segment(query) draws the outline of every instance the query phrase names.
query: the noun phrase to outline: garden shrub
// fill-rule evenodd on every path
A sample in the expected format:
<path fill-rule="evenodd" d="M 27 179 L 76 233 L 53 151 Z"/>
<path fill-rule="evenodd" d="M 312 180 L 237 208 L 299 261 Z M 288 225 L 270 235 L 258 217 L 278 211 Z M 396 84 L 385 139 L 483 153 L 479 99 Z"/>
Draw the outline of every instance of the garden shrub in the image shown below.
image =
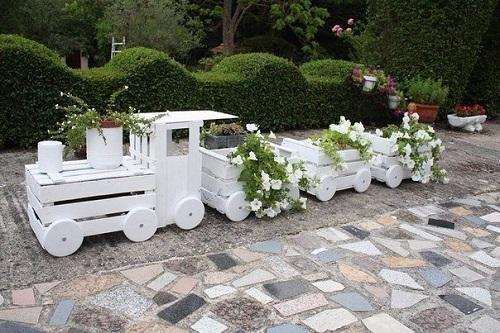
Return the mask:
<path fill-rule="evenodd" d="M 493 118 L 500 116 L 500 2 L 498 2 L 493 16 L 490 22 L 488 30 L 483 37 L 481 45 L 481 50 L 479 58 L 472 72 L 467 89 L 466 101 L 469 103 L 479 103 L 486 107 L 488 116 Z"/>
<path fill-rule="evenodd" d="M 382 66 L 386 72 L 393 74 L 400 80 L 406 80 L 415 76 L 428 77 L 441 80 L 450 88 L 449 103 L 458 102 L 464 94 L 469 77 L 478 58 L 481 39 L 488 26 L 485 22 L 489 22 L 497 0 L 451 0 L 439 1 L 417 0 L 400 1 L 386 0 L 374 0 L 368 2 L 369 22 L 366 33 L 376 36 L 368 46 L 368 51 L 378 56 L 378 64 Z"/>
<path fill-rule="evenodd" d="M 366 121 L 385 122 L 388 115 L 386 96 L 365 94 L 349 80 L 351 69 L 355 64 L 343 61 L 319 61 L 303 65 L 300 69 L 286 59 L 263 53 L 242 54 L 225 58 L 209 72 L 191 73 L 162 52 L 144 48 L 133 48 L 125 50 L 103 67 L 87 70 L 71 70 L 63 64 L 57 54 L 34 42 L 15 36 L 0 35 L 0 71 L 3 76 L 0 82 L 0 143 L 10 146 L 32 146 L 38 141 L 48 138 L 47 130 L 54 129 L 63 115 L 53 107 L 66 101 L 60 97 L 60 91 L 69 92 L 84 99 L 90 106 L 101 107 L 111 93 L 127 84 L 130 88 L 118 97 L 117 102 L 133 106 L 145 112 L 172 110 L 212 109 L 237 115 L 242 122 L 252 122 L 260 124 L 263 130 L 278 130 L 327 126 L 344 115 L 354 121 Z"/>

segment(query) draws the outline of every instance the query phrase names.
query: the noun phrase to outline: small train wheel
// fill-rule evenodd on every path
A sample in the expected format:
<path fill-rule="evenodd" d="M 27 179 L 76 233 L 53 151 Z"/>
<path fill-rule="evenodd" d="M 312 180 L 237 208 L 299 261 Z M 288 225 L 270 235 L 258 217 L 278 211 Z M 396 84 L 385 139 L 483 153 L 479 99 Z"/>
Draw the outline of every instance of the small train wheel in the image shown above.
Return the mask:
<path fill-rule="evenodd" d="M 354 181 L 354 187 L 355 191 L 360 192 L 358 193 L 364 192 L 367 190 L 371 183 L 371 179 L 372 179 L 370 170 L 366 168 L 364 168 L 357 171 Z"/>
<path fill-rule="evenodd" d="M 334 195 L 336 191 L 336 181 L 334 177 L 332 176 L 325 176 L 320 179 L 320 181 L 318 187 L 316 187 L 315 192 L 316 198 L 321 201 L 328 201 L 333 198 Z"/>
<path fill-rule="evenodd" d="M 134 209 L 128 212 L 125 218 L 123 225 L 123 231 L 126 237 L 130 240 L 134 242 L 141 242 L 147 240 L 153 236 L 157 230 L 158 222 L 156 214 L 153 210 L 145 208 L 137 208 L 139 209 Z"/>
<path fill-rule="evenodd" d="M 249 204 L 245 199 L 246 195 L 243 191 L 239 191 L 234 193 L 227 199 L 226 204 L 226 215 L 229 220 L 236 222 L 242 221 L 247 218 L 250 213 L 250 209 L 248 208 Z"/>
<path fill-rule="evenodd" d="M 386 172 L 386 178 L 385 182 L 387 186 L 391 188 L 395 188 L 399 186 L 401 183 L 403 179 L 403 168 L 399 165 L 392 165 Z"/>
<path fill-rule="evenodd" d="M 70 255 L 77 251 L 80 247 L 83 241 L 83 232 L 78 224 L 74 220 L 68 219 L 60 220 L 53 223 L 49 226 L 44 237 L 43 246 L 50 255 L 57 257 L 62 257 Z"/>
<path fill-rule="evenodd" d="M 178 227 L 184 230 L 189 230 L 194 228 L 200 224 L 204 216 L 205 208 L 202 202 L 198 198 L 192 197 L 188 197 L 181 200 L 177 205 L 175 209 L 175 222 Z"/>

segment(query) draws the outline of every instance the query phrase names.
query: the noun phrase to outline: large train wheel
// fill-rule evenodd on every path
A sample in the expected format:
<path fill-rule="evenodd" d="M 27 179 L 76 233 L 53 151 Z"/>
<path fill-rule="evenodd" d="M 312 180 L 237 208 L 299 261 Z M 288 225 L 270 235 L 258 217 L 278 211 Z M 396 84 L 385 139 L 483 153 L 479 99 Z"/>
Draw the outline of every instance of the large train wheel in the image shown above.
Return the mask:
<path fill-rule="evenodd" d="M 128 239 L 134 242 L 141 242 L 147 240 L 152 237 L 155 233 L 158 226 L 158 222 L 156 214 L 153 210 L 145 208 L 137 208 L 139 209 L 134 209 L 127 213 L 123 225 L 123 231 Z"/>
<path fill-rule="evenodd" d="M 391 188 L 395 188 L 398 187 L 401 183 L 403 179 L 403 168 L 399 165 L 392 165 L 386 172 L 386 178 L 385 182 L 387 186 Z"/>
<path fill-rule="evenodd" d="M 225 213 L 229 220 L 236 222 L 242 221 L 247 218 L 250 213 L 249 204 L 245 199 L 246 195 L 243 191 L 239 191 L 234 193 L 227 199 L 226 204 L 226 213 Z"/>
<path fill-rule="evenodd" d="M 175 209 L 175 222 L 178 227 L 184 230 L 189 230 L 194 228 L 200 224 L 204 216 L 205 208 L 202 202 L 198 198 L 192 197 L 187 197 L 180 201 L 177 205 Z"/>
<path fill-rule="evenodd" d="M 323 176 L 320 180 L 318 187 L 316 187 L 315 192 L 316 198 L 321 201 L 328 201 L 333 198 L 334 195 L 336 191 L 336 181 L 334 177 L 332 176 Z"/>
<path fill-rule="evenodd" d="M 364 168 L 357 171 L 354 181 L 354 187 L 355 191 L 360 192 L 364 192 L 367 190 L 371 183 L 371 179 L 372 179 L 370 170 L 366 168 Z"/>
<path fill-rule="evenodd" d="M 62 257 L 70 255 L 77 251 L 80 247 L 83 241 L 83 232 L 75 220 L 67 219 L 63 220 L 60 220 L 53 223 L 49 226 L 44 238 L 43 246 L 48 253 L 56 257 Z"/>

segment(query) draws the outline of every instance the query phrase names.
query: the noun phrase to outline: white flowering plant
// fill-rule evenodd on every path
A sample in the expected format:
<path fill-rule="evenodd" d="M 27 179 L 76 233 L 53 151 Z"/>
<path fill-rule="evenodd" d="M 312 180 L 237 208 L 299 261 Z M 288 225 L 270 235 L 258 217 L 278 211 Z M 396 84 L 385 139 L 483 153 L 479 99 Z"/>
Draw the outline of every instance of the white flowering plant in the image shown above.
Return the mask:
<path fill-rule="evenodd" d="M 438 163 L 445 148 L 441 140 L 437 136 L 432 126 L 424 124 L 418 122 L 419 117 L 417 113 L 409 114 L 405 113 L 400 126 L 394 125 L 390 125 L 382 129 L 377 129 L 376 135 L 392 140 L 395 144 L 394 148 L 398 155 L 399 161 L 411 171 L 412 180 L 426 183 L 432 180 L 447 183 L 448 179 L 446 170 L 440 168 Z"/>
<path fill-rule="evenodd" d="M 306 190 L 317 185 L 315 178 L 307 172 L 302 162 L 295 162 L 275 153 L 268 139 L 276 138 L 272 132 L 266 137 L 262 135 L 255 124 L 249 124 L 245 127 L 249 133 L 242 144 L 229 154 L 230 164 L 243 167 L 238 181 L 243 182 L 243 187 L 246 195 L 246 199 L 250 204 L 249 208 L 259 218 L 266 216 L 272 218 L 278 215 L 282 210 L 291 209 L 306 209 L 306 198 L 292 198 L 289 192 L 291 187 L 298 187 Z"/>
<path fill-rule="evenodd" d="M 359 121 L 353 124 L 342 115 L 338 124 L 331 124 L 328 130 L 325 130 L 321 136 L 316 136 L 311 139 L 311 142 L 315 145 L 321 147 L 327 156 L 332 160 L 334 169 L 341 171 L 346 169 L 346 165 L 339 152 L 346 149 L 356 149 L 360 153 L 361 159 L 368 162 L 372 159 L 374 155 L 368 133 L 365 130 L 364 126 Z"/>

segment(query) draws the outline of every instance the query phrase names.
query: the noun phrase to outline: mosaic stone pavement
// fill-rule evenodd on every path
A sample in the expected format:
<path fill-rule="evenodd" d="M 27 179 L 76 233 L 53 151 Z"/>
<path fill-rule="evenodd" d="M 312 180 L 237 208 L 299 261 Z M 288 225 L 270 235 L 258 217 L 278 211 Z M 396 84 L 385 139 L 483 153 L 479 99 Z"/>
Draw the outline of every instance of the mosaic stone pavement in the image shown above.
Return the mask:
<path fill-rule="evenodd" d="M 433 205 L 398 210 L 341 226 L 329 227 L 250 245 L 204 256 L 175 258 L 162 262 L 97 274 L 80 276 L 68 281 L 50 281 L 20 289 L 0 292 L 0 332 L 255 332 L 281 333 L 334 331 L 387 333 L 414 332 L 500 332 L 500 192 L 473 196 Z"/>

